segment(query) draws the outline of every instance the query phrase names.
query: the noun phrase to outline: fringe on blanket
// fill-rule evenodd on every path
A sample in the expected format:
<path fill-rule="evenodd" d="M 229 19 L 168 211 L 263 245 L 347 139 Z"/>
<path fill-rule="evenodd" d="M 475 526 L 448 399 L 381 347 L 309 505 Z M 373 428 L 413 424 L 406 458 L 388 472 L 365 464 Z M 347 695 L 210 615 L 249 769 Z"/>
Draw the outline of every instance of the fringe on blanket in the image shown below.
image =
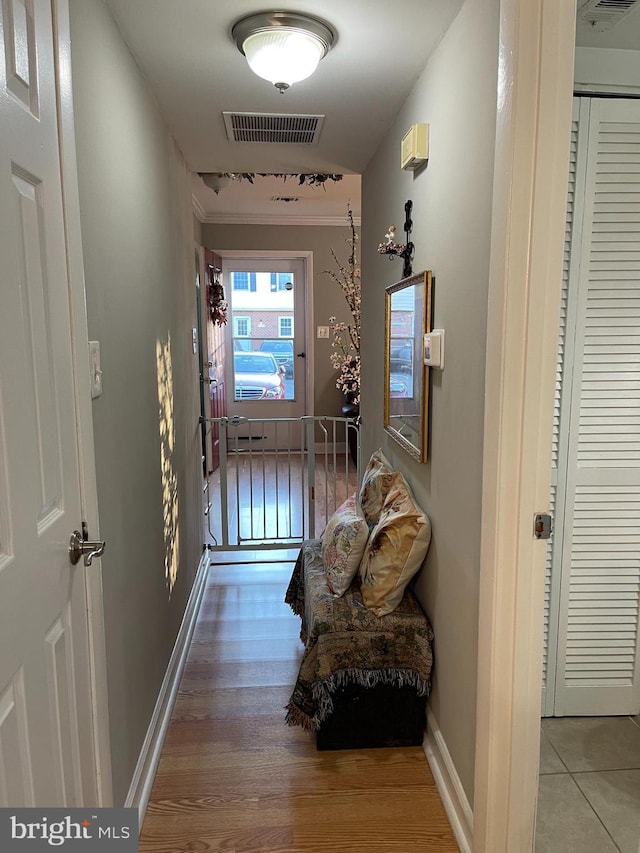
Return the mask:
<path fill-rule="evenodd" d="M 399 669 L 367 670 L 356 669 L 347 669 L 332 673 L 329 677 L 313 684 L 312 694 L 316 711 L 311 718 L 291 701 L 286 707 L 286 722 L 288 726 L 299 725 L 309 732 L 317 732 L 324 721 L 330 717 L 334 709 L 332 695 L 341 687 L 355 684 L 367 688 L 372 688 L 379 684 L 386 684 L 398 687 L 414 687 L 418 696 L 429 696 L 431 683 L 424 680 L 415 670 Z"/>
<path fill-rule="evenodd" d="M 297 599 L 293 599 L 285 598 L 285 603 L 289 604 L 291 609 L 296 616 L 303 618 L 304 614 L 304 607 L 302 603 Z"/>
<path fill-rule="evenodd" d="M 285 708 L 287 712 L 285 719 L 286 724 L 291 727 L 297 725 L 301 726 L 305 730 L 311 733 L 313 733 L 317 731 L 311 718 L 300 710 L 294 703 L 290 702 Z"/>
<path fill-rule="evenodd" d="M 306 645 L 307 639 L 307 633 L 304 624 L 304 605 L 298 600 L 285 598 L 285 603 L 289 604 L 293 612 L 296 616 L 300 617 L 302 622 L 299 636 L 303 644 Z"/>

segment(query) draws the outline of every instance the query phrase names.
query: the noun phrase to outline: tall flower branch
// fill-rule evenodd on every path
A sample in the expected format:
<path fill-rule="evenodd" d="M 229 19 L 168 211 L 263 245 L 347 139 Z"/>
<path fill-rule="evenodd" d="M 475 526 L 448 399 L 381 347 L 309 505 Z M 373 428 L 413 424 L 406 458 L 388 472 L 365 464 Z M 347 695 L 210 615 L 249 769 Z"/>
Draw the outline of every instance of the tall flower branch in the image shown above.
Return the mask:
<path fill-rule="evenodd" d="M 349 255 L 346 263 L 342 263 L 332 248 L 331 253 L 338 270 L 324 270 L 338 285 L 343 293 L 351 314 L 351 323 L 338 322 L 335 316 L 328 318 L 333 338 L 330 359 L 331 364 L 339 373 L 336 382 L 336 387 L 343 392 L 349 401 L 360 404 L 360 347 L 361 325 L 361 276 L 357 258 L 357 245 L 358 237 L 355 227 L 351 207 L 348 206 L 348 216 L 350 235 L 345 241 L 349 247 Z"/>

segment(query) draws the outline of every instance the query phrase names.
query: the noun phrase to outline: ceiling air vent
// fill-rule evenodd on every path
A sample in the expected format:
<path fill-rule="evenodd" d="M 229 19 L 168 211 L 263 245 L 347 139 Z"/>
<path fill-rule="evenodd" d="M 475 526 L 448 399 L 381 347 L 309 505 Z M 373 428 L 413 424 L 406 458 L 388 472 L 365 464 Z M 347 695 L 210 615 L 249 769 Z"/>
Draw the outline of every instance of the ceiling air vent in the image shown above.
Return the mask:
<path fill-rule="evenodd" d="M 301 115 L 258 113 L 241 113 L 224 111 L 223 116 L 227 135 L 230 141 L 237 142 L 281 143 L 302 144 L 316 144 L 318 140 L 325 116 L 321 115 Z"/>
<path fill-rule="evenodd" d="M 631 11 L 638 5 L 639 0 L 587 0 L 587 2 L 580 6 L 578 13 L 579 19 L 583 22 L 589 24 L 598 31 L 603 31 L 611 29 L 615 26 Z"/>
<path fill-rule="evenodd" d="M 300 197 L 288 196 L 274 196 L 271 201 L 278 203 L 294 203 L 300 201 Z"/>

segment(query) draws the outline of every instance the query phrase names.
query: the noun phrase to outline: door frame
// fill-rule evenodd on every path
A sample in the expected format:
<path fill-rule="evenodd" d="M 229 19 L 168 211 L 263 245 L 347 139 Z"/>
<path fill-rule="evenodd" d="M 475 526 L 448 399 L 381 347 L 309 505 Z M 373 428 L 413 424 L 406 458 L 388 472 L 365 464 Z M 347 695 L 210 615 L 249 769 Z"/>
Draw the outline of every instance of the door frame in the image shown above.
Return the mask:
<path fill-rule="evenodd" d="M 68 0 L 52 0 L 55 52 L 56 81 L 63 204 L 69 286 L 72 357 L 74 366 L 75 400 L 82 514 L 92 539 L 100 539 L 92 407 L 89 391 L 90 381 L 88 350 L 88 332 L 76 153 L 71 78 L 71 45 L 69 7 Z M 113 806 L 113 798 L 107 686 L 107 669 L 102 582 L 102 560 L 97 559 L 89 569 L 85 569 L 92 710 L 92 721 L 97 798 L 97 807 Z"/>
<path fill-rule="evenodd" d="M 252 261 L 264 259 L 269 262 L 276 259 L 291 260 L 301 260 L 304 268 L 305 288 L 305 390 L 304 410 L 307 415 L 315 415 L 314 404 L 314 341 L 313 332 L 314 324 L 313 297 L 313 252 L 309 251 L 235 250 L 216 249 L 217 254 L 224 260 L 236 260 L 245 258 Z"/>
<path fill-rule="evenodd" d="M 198 358 L 199 395 L 203 477 L 206 478 L 209 468 L 209 451 L 207 447 L 207 431 L 205 419 L 209 414 L 206 403 L 204 376 L 207 350 L 206 318 L 206 300 L 207 285 L 204 274 L 204 248 L 194 241 L 194 263 L 196 298 L 196 311 Z"/>
<path fill-rule="evenodd" d="M 538 785 L 543 626 L 545 541 L 533 537 L 533 514 L 548 510 L 555 361 L 560 298 L 574 70 L 576 2 L 572 0 L 500 0 L 498 92 L 488 311 L 483 468 L 483 521 L 481 541 L 473 849 L 476 853 L 505 853 L 533 850 Z"/>

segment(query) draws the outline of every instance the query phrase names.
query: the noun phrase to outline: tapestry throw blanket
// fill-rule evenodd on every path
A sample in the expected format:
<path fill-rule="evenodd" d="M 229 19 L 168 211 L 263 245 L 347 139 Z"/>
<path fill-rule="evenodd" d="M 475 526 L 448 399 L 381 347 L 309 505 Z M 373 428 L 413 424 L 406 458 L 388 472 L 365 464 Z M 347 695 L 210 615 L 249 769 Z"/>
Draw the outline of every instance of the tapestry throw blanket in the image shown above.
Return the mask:
<path fill-rule="evenodd" d="M 400 604 L 392 613 L 377 618 L 363 603 L 358 576 L 343 597 L 335 597 L 328 588 L 321 553 L 321 540 L 311 540 L 304 543 L 296 563 L 284 600 L 302 620 L 300 636 L 305 649 L 298 677 L 287 710 L 286 722 L 290 725 L 299 725 L 310 731 L 317 731 L 333 711 L 332 695 L 343 685 L 355 683 L 369 688 L 381 683 L 413 687 L 419 697 L 429 694 L 432 663 L 432 628 L 413 593 L 407 588 Z"/>

